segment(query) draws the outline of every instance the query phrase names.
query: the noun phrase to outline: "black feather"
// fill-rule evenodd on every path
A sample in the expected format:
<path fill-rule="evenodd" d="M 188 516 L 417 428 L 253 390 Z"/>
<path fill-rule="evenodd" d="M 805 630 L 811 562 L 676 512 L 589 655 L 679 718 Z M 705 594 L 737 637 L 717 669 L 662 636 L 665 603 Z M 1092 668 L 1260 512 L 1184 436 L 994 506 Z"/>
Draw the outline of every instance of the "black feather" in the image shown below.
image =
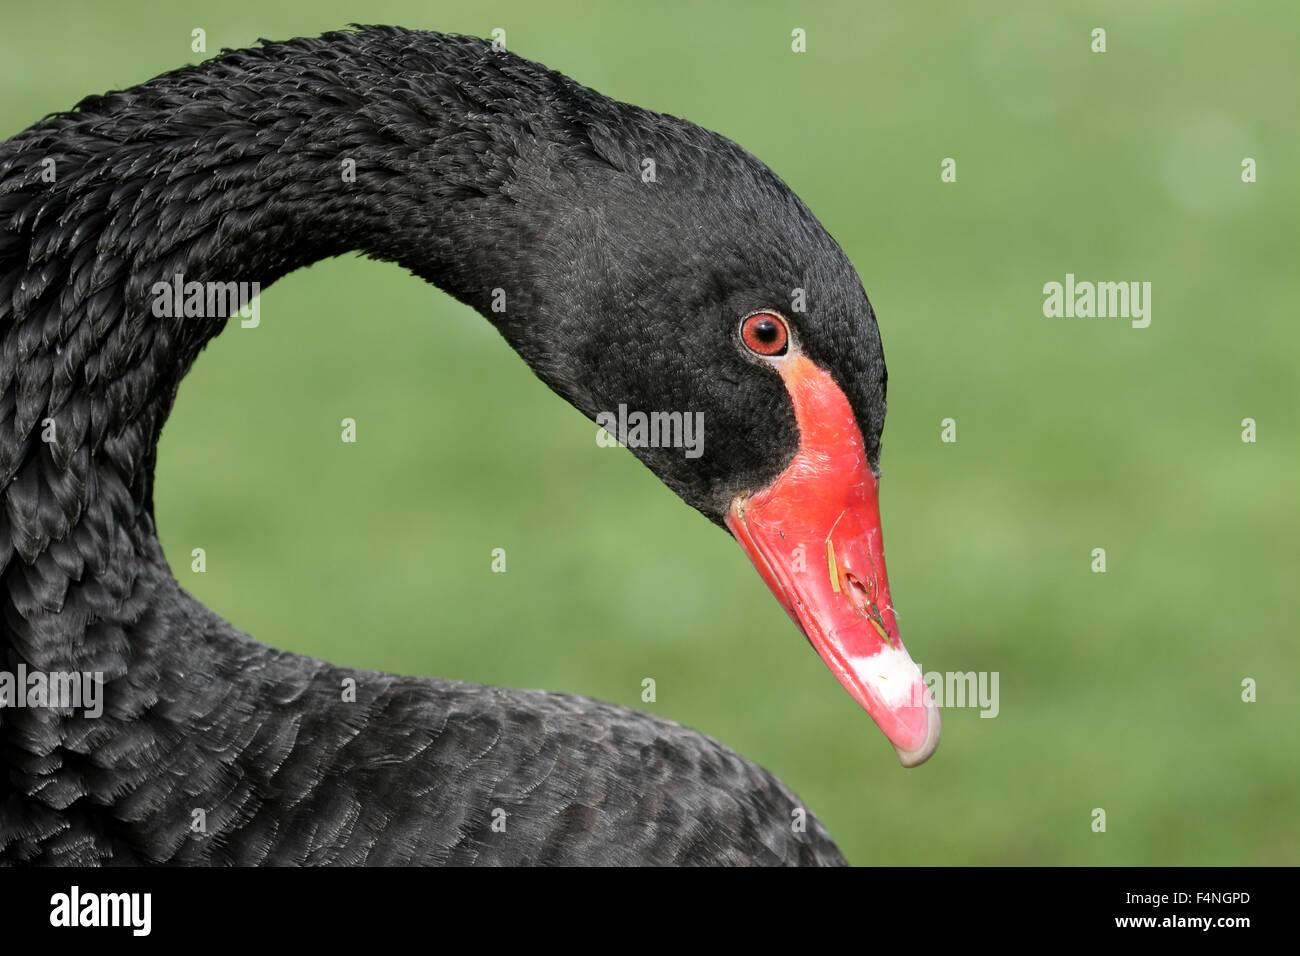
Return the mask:
<path fill-rule="evenodd" d="M 546 382 L 590 416 L 616 406 L 707 410 L 711 443 L 699 460 L 650 448 L 636 451 L 673 490 L 716 522 L 735 491 L 773 477 L 788 461 L 798 441 L 791 408 L 778 380 L 734 348 L 735 316 L 808 288 L 810 309 L 795 319 L 805 349 L 834 371 L 854 405 L 875 464 L 883 418 L 883 362 L 870 306 L 845 256 L 780 179 L 733 143 L 684 121 L 623 105 L 479 40 L 389 28 L 365 28 L 236 51 L 46 118 L 0 145 L 0 670 L 102 671 L 105 713 L 94 720 L 72 710 L 0 707 L 0 862 L 236 864 L 469 863 L 842 864 L 821 823 L 791 826 L 798 799 L 770 774 L 706 737 L 663 719 L 577 697 L 355 671 L 268 648 L 230 626 L 181 589 L 163 558 L 151 514 L 155 447 L 182 376 L 229 317 L 157 318 L 151 310 L 153 284 L 172 280 L 269 283 L 304 264 L 353 249 L 401 264 L 483 312 Z M 657 182 L 641 181 L 642 157 L 655 158 Z M 495 288 L 506 292 L 507 312 L 490 310 Z M 344 160 L 355 161 L 355 182 L 340 175 Z"/>

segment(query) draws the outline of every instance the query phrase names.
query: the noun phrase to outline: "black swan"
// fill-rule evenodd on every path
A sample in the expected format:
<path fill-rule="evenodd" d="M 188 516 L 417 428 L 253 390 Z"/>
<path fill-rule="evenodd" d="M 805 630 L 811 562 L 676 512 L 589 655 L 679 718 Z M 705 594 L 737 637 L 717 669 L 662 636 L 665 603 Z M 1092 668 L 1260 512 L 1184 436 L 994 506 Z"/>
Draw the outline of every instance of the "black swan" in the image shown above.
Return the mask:
<path fill-rule="evenodd" d="M 151 501 L 156 445 L 183 375 L 234 310 L 209 295 L 226 282 L 271 282 L 305 264 L 354 250 L 400 265 L 480 311 L 550 387 L 591 418 L 619 408 L 703 413 L 708 438 L 701 456 L 626 436 L 633 452 L 681 498 L 736 537 L 790 616 L 911 767 L 937 746 L 940 719 L 899 639 L 886 580 L 876 496 L 887 375 L 874 314 L 851 263 L 810 212 L 773 172 L 732 142 L 688 122 L 619 103 L 479 39 L 377 26 L 223 54 L 44 119 L 0 145 L 0 666 L 14 688 L 0 712 L 0 863 L 342 864 L 597 863 L 842 864 L 826 830 L 776 778 L 708 738 L 661 718 L 577 697 L 351 670 L 263 646 L 224 621 L 179 587 L 158 544 Z M 30 697 L 35 675 L 102 675 L 102 714 Z M 157 283 L 209 283 L 207 309 L 158 310 Z"/>

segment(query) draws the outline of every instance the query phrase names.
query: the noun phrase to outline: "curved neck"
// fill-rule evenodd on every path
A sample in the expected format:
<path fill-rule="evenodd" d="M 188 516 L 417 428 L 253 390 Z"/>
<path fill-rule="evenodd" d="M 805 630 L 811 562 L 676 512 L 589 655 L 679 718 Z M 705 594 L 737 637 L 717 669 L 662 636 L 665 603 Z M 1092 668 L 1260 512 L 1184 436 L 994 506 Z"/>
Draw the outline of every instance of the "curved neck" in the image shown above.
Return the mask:
<path fill-rule="evenodd" d="M 241 296 L 315 260 L 353 250 L 402 265 L 502 323 L 510 319 L 492 306 L 503 298 L 520 315 L 534 294 L 528 252 L 549 225 L 556 151 L 570 148 L 573 126 L 556 112 L 556 91 L 572 106 L 587 92 L 555 74 L 474 40 L 378 28 L 239 51 L 79 105 L 77 112 L 49 117 L 0 146 L 0 285 L 0 597 L 0 628 L 24 660 L 51 666 L 94 655 L 86 634 L 142 621 L 156 587 L 175 587 L 156 540 L 151 510 L 156 443 L 181 379 L 207 341 L 225 327 Z"/>

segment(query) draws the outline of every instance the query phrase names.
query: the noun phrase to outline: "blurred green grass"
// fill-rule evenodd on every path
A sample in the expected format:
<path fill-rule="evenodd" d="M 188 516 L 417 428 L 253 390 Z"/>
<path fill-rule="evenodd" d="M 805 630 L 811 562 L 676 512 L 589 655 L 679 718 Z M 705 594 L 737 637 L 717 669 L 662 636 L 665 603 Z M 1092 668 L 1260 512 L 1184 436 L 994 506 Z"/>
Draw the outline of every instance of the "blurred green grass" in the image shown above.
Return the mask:
<path fill-rule="evenodd" d="M 511 47 L 612 96 L 689 118 L 736 139 L 787 178 L 856 262 L 879 315 L 891 372 L 882 493 L 891 578 L 905 642 L 926 670 L 1000 672 L 1001 715 L 947 709 L 944 742 L 931 762 L 910 772 L 808 648 L 732 542 L 672 496 L 626 452 L 597 448 L 594 426 L 539 384 L 482 318 L 395 268 L 347 256 L 294 274 L 263 294 L 261 329 L 229 328 L 197 362 L 162 438 L 156 505 L 163 543 L 184 586 L 262 641 L 348 665 L 580 693 L 659 712 L 709 733 L 782 776 L 823 819 L 854 863 L 1300 864 L 1297 440 L 1297 132 L 1294 115 L 1300 17 L 1290 3 L 1102 3 L 1050 12 L 1038 5 L 662 4 L 647 9 L 565 3 L 406 3 L 184 4 L 53 3 L 9 7 L 0 47 L 0 133 L 8 135 L 90 93 L 132 84 L 189 61 L 191 28 L 206 28 L 209 50 L 320 32 L 360 19 L 482 35 L 504 26 Z M 1064 277 L 1153 282 L 1153 324 L 1142 331 L 1120 320 L 1043 318 L 1041 286 Z M 1087 52 L 1094 26 L 1107 28 L 1109 53 Z M 1259 182 L 1239 182 L 1240 159 L 1258 159 Z M 789 53 L 791 28 L 808 30 L 808 53 Z M 939 421 L 956 418 L 959 442 L 940 444 Z M 940 184 L 939 161 L 957 158 L 958 182 Z M 1108 573 L 1089 572 L 1092 548 L 1107 548 Z M 1243 417 L 1259 421 L 1259 443 L 1240 442 Z M 357 444 L 339 442 L 343 417 L 358 420 Z M 189 572 L 191 548 L 207 549 L 207 573 Z M 1242 678 L 1259 681 L 1258 703 L 1240 702 Z M 489 572 L 494 547 L 507 549 L 508 573 Z M 1090 832 L 1092 808 L 1107 810 L 1107 833 Z M 657 703 L 639 700 L 645 676 L 658 680 Z"/>

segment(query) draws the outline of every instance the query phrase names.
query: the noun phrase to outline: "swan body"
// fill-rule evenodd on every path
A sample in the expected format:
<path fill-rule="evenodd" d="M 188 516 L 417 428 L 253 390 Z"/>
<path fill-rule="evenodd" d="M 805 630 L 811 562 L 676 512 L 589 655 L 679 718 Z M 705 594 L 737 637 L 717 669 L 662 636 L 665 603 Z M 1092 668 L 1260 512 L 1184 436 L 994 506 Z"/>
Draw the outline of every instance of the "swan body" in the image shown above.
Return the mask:
<path fill-rule="evenodd" d="M 48 117 L 0 145 L 0 669 L 100 675 L 104 708 L 97 718 L 67 707 L 0 708 L 0 862 L 50 864 L 843 864 L 823 826 L 779 780 L 708 737 L 664 719 L 578 697 L 352 670 L 267 647 L 223 620 L 180 587 L 159 547 L 152 506 L 156 443 L 184 374 L 231 313 L 158 316 L 150 295 L 159 281 L 270 283 L 304 264 L 353 250 L 399 264 L 483 312 L 543 380 L 590 417 L 619 407 L 703 410 L 709 428 L 707 450 L 693 459 L 670 447 L 632 449 L 675 493 L 774 562 L 754 490 L 772 486 L 810 442 L 789 368 L 777 375 L 736 343 L 735 318 L 787 301 L 794 286 L 814 289 L 814 313 L 790 319 L 790 335 L 847 414 L 860 476 L 875 468 L 884 413 L 884 367 L 873 315 L 850 264 L 804 206 L 767 168 L 729 141 L 686 122 L 614 102 L 542 67 L 470 38 L 375 27 L 235 51 Z M 642 157 L 655 157 L 658 183 L 641 180 Z"/>

